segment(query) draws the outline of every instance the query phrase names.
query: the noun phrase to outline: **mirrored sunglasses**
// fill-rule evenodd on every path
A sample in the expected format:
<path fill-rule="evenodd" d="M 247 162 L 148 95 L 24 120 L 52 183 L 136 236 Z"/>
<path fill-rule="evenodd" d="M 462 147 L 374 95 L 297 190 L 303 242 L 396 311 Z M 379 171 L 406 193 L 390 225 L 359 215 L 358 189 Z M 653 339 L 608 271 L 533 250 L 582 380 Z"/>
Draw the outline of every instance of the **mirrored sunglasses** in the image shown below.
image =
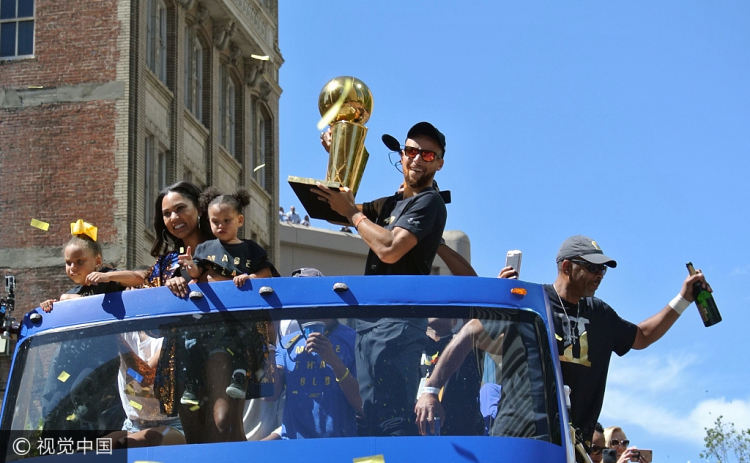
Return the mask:
<path fill-rule="evenodd" d="M 429 150 L 425 150 L 414 147 L 408 146 L 403 147 L 403 153 L 408 157 L 412 159 L 416 158 L 417 155 L 420 155 L 423 161 L 427 162 L 431 162 L 435 160 L 437 156 L 436 152 Z"/>

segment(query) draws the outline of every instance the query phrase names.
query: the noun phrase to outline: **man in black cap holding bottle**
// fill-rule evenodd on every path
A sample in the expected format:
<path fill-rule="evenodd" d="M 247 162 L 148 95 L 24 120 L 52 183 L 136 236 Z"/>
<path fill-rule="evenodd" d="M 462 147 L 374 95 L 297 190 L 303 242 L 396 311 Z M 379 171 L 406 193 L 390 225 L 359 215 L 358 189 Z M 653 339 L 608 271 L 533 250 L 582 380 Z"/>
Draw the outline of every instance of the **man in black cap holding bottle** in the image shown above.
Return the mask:
<path fill-rule="evenodd" d="M 693 300 L 693 284 L 698 281 L 710 292 L 710 288 L 701 272 L 686 278 L 678 295 L 656 314 L 636 325 L 623 319 L 607 304 L 594 296 L 608 268 L 616 268 L 617 262 L 605 255 L 597 242 L 580 234 L 565 240 L 556 257 L 558 274 L 554 285 L 544 285 L 553 313 L 555 331 L 564 384 L 571 388 L 571 420 L 587 440 L 592 436 L 602 406 L 610 358 L 613 352 L 621 356 L 631 349 L 644 349 L 662 337 Z"/>
<path fill-rule="evenodd" d="M 400 152 L 404 178 L 403 192 L 383 200 L 357 205 L 349 189 L 337 192 L 318 183 L 320 199 L 329 203 L 332 209 L 348 219 L 370 249 L 365 268 L 365 275 L 429 275 L 445 226 L 447 215 L 444 201 L 433 187 L 434 175 L 444 166 L 445 136 L 429 122 L 421 122 L 410 128 L 403 146 L 391 135 L 383 135 L 383 141 L 389 149 Z M 413 409 L 420 378 L 419 360 L 425 343 L 426 319 L 389 318 L 357 319 L 357 366 L 366 422 L 361 433 L 368 435 L 417 435 Z"/>
<path fill-rule="evenodd" d="M 617 262 L 606 255 L 595 241 L 581 234 L 565 239 L 556 257 L 558 275 L 553 285 L 543 285 L 553 312 L 554 331 L 562 371 L 563 383 L 571 388 L 571 421 L 587 441 L 591 439 L 602 407 L 610 359 L 613 352 L 621 356 L 631 349 L 644 349 L 662 337 L 687 307 L 694 301 L 692 284 L 699 282 L 707 291 L 711 289 L 700 271 L 684 280 L 679 294 L 656 314 L 636 325 L 623 319 L 607 304 L 594 296 L 608 268 L 616 268 Z M 489 335 L 493 340 L 498 339 L 497 333 L 488 332 L 481 324 L 473 321 L 467 324 L 457 336 L 461 341 L 450 345 L 443 353 L 415 408 L 419 427 L 424 430 L 435 417 L 445 417 L 435 391 L 444 386 L 444 380 L 456 370 L 469 350 L 461 344 L 470 344 Z M 474 330 L 468 336 L 463 330 Z"/>

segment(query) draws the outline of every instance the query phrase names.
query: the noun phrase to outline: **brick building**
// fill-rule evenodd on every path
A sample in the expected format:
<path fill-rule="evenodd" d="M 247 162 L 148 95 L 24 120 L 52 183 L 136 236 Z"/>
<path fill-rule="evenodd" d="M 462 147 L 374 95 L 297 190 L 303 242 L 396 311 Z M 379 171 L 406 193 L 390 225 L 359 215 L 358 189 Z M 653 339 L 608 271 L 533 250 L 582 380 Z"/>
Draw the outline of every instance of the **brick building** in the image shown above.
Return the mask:
<path fill-rule="evenodd" d="M 17 276 L 16 319 L 48 298 L 57 297 L 73 285 L 64 272 L 62 246 L 70 236 L 69 224 L 80 218 L 97 226 L 106 261 L 128 269 L 154 263 L 149 252 L 154 236 L 152 223 L 155 197 L 164 186 L 185 179 L 202 186 L 214 185 L 228 193 L 242 185 L 251 192 L 252 200 L 245 212 L 244 234 L 266 248 L 273 262 L 279 258 L 278 212 L 278 70 L 283 62 L 278 46 L 278 0 L 63 0 L 3 0 L 0 4 L 0 215 L 3 227 L 0 237 L 0 273 Z M 47 232 L 30 226 L 32 218 L 51 224 Z M 0 358 L 0 378 L 7 378 L 8 358 Z"/>
<path fill-rule="evenodd" d="M 69 237 L 69 224 L 80 218 L 99 227 L 99 240 L 104 246 L 104 260 L 125 269 L 152 263 L 154 199 L 161 188 L 178 180 L 189 180 L 202 187 L 213 185 L 228 193 L 243 185 L 251 192 L 252 203 L 245 211 L 244 235 L 267 249 L 273 262 L 279 258 L 278 212 L 278 70 L 283 61 L 278 46 L 278 0 L 66 0 L 2 0 L 0 8 L 0 210 L 4 232 L 0 233 L 0 271 L 17 276 L 17 312 L 26 312 L 48 298 L 58 296 L 72 285 L 64 272 L 61 248 Z M 50 223 L 48 232 L 29 226 L 31 218 Z"/>

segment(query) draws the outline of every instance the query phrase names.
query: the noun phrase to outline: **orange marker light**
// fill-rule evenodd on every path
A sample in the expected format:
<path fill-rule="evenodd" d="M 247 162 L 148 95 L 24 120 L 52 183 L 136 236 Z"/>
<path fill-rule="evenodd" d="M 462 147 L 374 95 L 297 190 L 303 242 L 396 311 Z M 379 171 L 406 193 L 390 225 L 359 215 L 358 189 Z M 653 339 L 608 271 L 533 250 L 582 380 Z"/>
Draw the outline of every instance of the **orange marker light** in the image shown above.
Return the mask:
<path fill-rule="evenodd" d="M 511 294 L 517 295 L 520 296 L 524 296 L 527 294 L 527 290 L 524 288 L 512 288 L 511 290 Z"/>

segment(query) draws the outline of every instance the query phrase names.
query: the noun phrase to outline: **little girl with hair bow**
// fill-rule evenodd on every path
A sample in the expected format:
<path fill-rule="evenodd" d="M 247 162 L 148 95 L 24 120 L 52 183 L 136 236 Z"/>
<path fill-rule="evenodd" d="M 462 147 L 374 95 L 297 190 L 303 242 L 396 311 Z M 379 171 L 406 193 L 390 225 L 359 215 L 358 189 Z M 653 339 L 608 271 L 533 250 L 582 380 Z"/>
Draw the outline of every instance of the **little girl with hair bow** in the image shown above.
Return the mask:
<path fill-rule="evenodd" d="M 63 248 L 63 253 L 66 273 L 76 285 L 60 297 L 61 301 L 93 295 L 122 291 L 127 287 L 141 285 L 144 281 L 143 276 L 140 272 L 132 271 L 119 271 L 106 267 L 102 267 L 102 248 L 97 239 L 97 227 L 96 227 L 80 219 L 76 222 L 71 224 L 71 234 L 73 235 Z M 50 312 L 56 299 L 50 299 L 41 303 L 40 307 L 46 312 Z"/>

